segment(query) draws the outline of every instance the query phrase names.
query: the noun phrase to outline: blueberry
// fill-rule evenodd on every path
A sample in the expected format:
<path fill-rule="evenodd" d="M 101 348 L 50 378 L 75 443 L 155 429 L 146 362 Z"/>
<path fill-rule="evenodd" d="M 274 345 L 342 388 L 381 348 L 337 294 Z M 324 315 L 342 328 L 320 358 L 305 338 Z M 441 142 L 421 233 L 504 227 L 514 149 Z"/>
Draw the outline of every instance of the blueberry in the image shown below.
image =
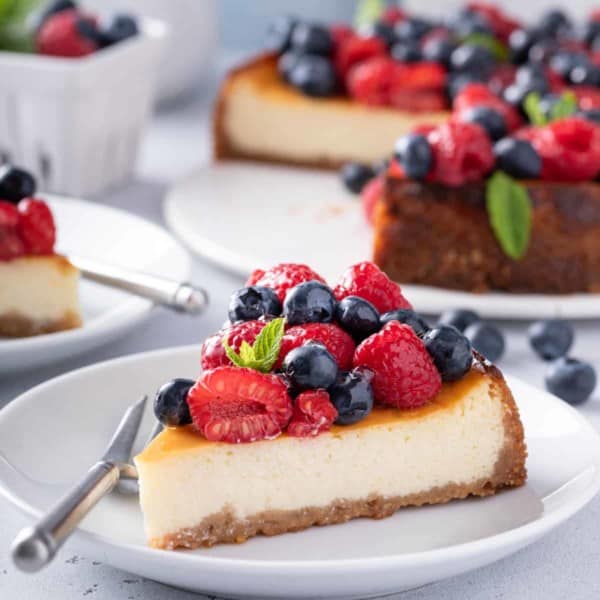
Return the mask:
<path fill-rule="evenodd" d="M 587 120 L 595 123 L 600 125 L 600 109 L 589 109 L 587 110 L 578 111 L 578 115 Z"/>
<path fill-rule="evenodd" d="M 407 134 L 398 139 L 395 146 L 395 157 L 400 163 L 407 177 L 415 179 L 422 179 L 428 174 L 431 168 L 433 159 L 432 151 L 430 145 L 425 137 L 419 134 Z"/>
<path fill-rule="evenodd" d="M 510 85 L 504 90 L 503 95 L 504 100 L 510 104 L 518 108 L 521 108 L 527 96 L 533 92 L 544 93 L 545 90 L 538 90 L 532 87 L 526 86 L 521 86 L 515 83 Z"/>
<path fill-rule="evenodd" d="M 460 117 L 462 121 L 475 123 L 481 126 L 486 132 L 489 137 L 494 141 L 499 139 L 506 134 L 506 122 L 502 114 L 495 110 L 486 106 L 474 106 L 461 112 Z"/>
<path fill-rule="evenodd" d="M 600 34 L 600 21 L 594 21 L 587 21 L 583 26 L 580 32 L 580 36 L 583 42 L 589 46 Z"/>
<path fill-rule="evenodd" d="M 459 46 L 452 52 L 450 59 L 451 68 L 456 71 L 467 72 L 474 72 L 482 74 L 486 74 L 490 72 L 494 66 L 495 62 L 494 56 L 488 48 L 478 45 L 470 44 L 466 43 Z"/>
<path fill-rule="evenodd" d="M 414 311 L 409 309 L 399 309 L 391 311 L 385 313 L 380 316 L 380 323 L 382 327 L 389 322 L 396 321 L 410 326 L 418 336 L 423 336 L 426 332 L 430 330 L 430 327 L 426 320 Z"/>
<path fill-rule="evenodd" d="M 335 90 L 337 82 L 334 68 L 330 61 L 323 57 L 309 55 L 305 55 L 300 58 L 289 73 L 289 82 L 295 87 L 302 91 L 306 95 L 319 97 L 332 95 Z"/>
<path fill-rule="evenodd" d="M 242 288 L 234 292 L 230 299 L 228 316 L 231 322 L 254 320 L 264 317 L 276 317 L 280 315 L 282 311 L 282 305 L 275 291 L 267 287 L 255 286 L 251 286 Z"/>
<path fill-rule="evenodd" d="M 530 326 L 528 332 L 529 342 L 533 350 L 544 360 L 550 360 L 565 356 L 571 347 L 574 339 L 574 333 L 570 324 L 565 321 L 557 319 L 551 319 L 535 322 Z"/>
<path fill-rule="evenodd" d="M 104 47 L 110 45 L 107 40 L 104 33 L 98 27 L 95 21 L 86 17 L 79 17 L 76 22 L 76 26 L 77 30 L 81 36 L 95 43 L 100 47 Z"/>
<path fill-rule="evenodd" d="M 518 29 L 511 32 L 508 43 L 510 52 L 511 61 L 515 64 L 521 64 L 527 61 L 529 57 L 529 52 L 533 44 L 539 41 L 540 37 L 539 32 L 533 29 Z"/>
<path fill-rule="evenodd" d="M 286 318 L 289 325 L 295 325 L 313 322 L 332 322 L 334 319 L 337 303 L 332 291 L 329 287 L 317 281 L 309 281 L 300 284 L 288 291 L 284 302 L 283 313 Z"/>
<path fill-rule="evenodd" d="M 465 86 L 474 83 L 481 83 L 485 81 L 485 79 L 483 75 L 479 73 L 468 73 L 459 72 L 455 73 L 449 73 L 447 80 L 448 95 L 452 99 L 460 93 Z"/>
<path fill-rule="evenodd" d="M 423 58 L 428 61 L 440 63 L 447 67 L 450 63 L 450 56 L 457 46 L 447 38 L 432 38 L 434 39 L 427 40 L 423 46 L 422 50 Z"/>
<path fill-rule="evenodd" d="M 533 63 L 538 64 L 546 64 L 549 60 L 556 52 L 559 47 L 558 42 L 552 39 L 545 39 L 533 44 L 529 50 L 528 55 L 528 60 Z"/>
<path fill-rule="evenodd" d="M 467 309 L 453 309 L 443 313 L 438 320 L 438 325 L 446 325 L 454 327 L 462 332 L 470 325 L 481 320 L 480 319 L 479 315 L 474 311 Z"/>
<path fill-rule="evenodd" d="M 338 374 L 338 366 L 335 359 L 322 344 L 314 343 L 308 343 L 290 351 L 284 358 L 282 370 L 294 390 L 301 390 L 323 388 L 327 388 L 335 382 Z"/>
<path fill-rule="evenodd" d="M 538 64 L 531 63 L 522 66 L 517 69 L 515 77 L 515 83 L 521 87 L 526 87 L 530 89 L 535 90 L 541 93 L 546 93 L 549 89 L 549 84 L 543 66 Z"/>
<path fill-rule="evenodd" d="M 368 26 L 360 31 L 361 34 L 370 37 L 372 36 L 380 38 L 387 46 L 393 45 L 397 40 L 393 25 L 390 24 L 383 21 L 378 21 Z"/>
<path fill-rule="evenodd" d="M 584 65 L 576 65 L 569 73 L 568 80 L 575 85 L 579 85 L 600 86 L 600 67 L 593 64 L 588 64 Z"/>
<path fill-rule="evenodd" d="M 537 178 L 540 176 L 542 164 L 541 158 L 529 141 L 519 139 L 510 137 L 506 137 L 498 141 L 493 148 L 496 160 L 496 166 L 511 176 L 518 178 Z"/>
<path fill-rule="evenodd" d="M 0 166 L 0 199 L 17 204 L 21 200 L 33 196 L 36 191 L 36 182 L 33 176 L 29 172 L 5 163 L 5 165 Z"/>
<path fill-rule="evenodd" d="M 373 390 L 371 384 L 372 374 L 369 370 L 355 369 L 354 371 L 348 372 L 340 372 L 335 383 L 328 390 L 331 402 L 336 408 L 338 412 L 338 416 L 335 422 L 341 425 L 349 425 L 360 421 L 366 417 L 372 410 L 374 401 Z"/>
<path fill-rule="evenodd" d="M 351 192 L 355 194 L 359 194 L 367 183 L 375 176 L 374 170 L 368 165 L 357 162 L 349 162 L 344 164 L 341 170 L 341 174 L 342 180 L 346 188 Z"/>
<path fill-rule="evenodd" d="M 154 413 L 156 417 L 163 425 L 173 427 L 186 425 L 192 422 L 187 401 L 188 392 L 195 382 L 187 379 L 174 379 L 164 384 L 158 391 L 154 400 Z"/>
<path fill-rule="evenodd" d="M 320 25 L 303 22 L 294 25 L 291 37 L 291 47 L 302 53 L 329 56 L 333 49 L 333 40 L 330 31 L 327 27 Z"/>
<path fill-rule="evenodd" d="M 539 24 L 539 29 L 548 35 L 555 36 L 566 31 L 571 27 L 571 23 L 563 11 L 556 9 L 552 9 L 542 15 Z"/>
<path fill-rule="evenodd" d="M 281 15 L 270 23 L 267 29 L 264 45 L 267 50 L 279 54 L 286 52 L 289 48 L 293 31 L 298 22 L 297 18 L 286 15 Z"/>
<path fill-rule="evenodd" d="M 391 49 L 391 55 L 394 60 L 401 62 L 417 62 L 422 60 L 422 53 L 418 42 L 413 40 L 409 40 L 404 42 L 400 42 L 393 45 Z"/>
<path fill-rule="evenodd" d="M 336 311 L 336 318 L 341 327 L 349 333 L 357 343 L 377 332 L 380 328 L 379 314 L 377 310 L 371 303 L 364 299 L 356 296 L 349 296 L 340 301 Z"/>
<path fill-rule="evenodd" d="M 597 378 L 594 368 L 588 363 L 572 358 L 563 357 L 556 360 L 550 367 L 545 378 L 545 384 L 547 389 L 552 393 L 570 404 L 580 404 L 586 401 L 590 397 L 596 386 Z"/>
<path fill-rule="evenodd" d="M 460 379 L 468 372 L 471 367 L 472 361 L 472 350 L 470 342 L 459 330 L 454 327 L 446 325 L 432 329 L 423 336 L 423 341 L 439 372 L 443 381 L 454 381 Z"/>
<path fill-rule="evenodd" d="M 398 23 L 395 27 L 395 34 L 398 41 L 418 40 L 421 38 L 432 29 L 432 24 L 425 20 L 418 18 L 409 18 Z"/>
<path fill-rule="evenodd" d="M 588 64 L 589 62 L 586 56 L 582 53 L 563 51 L 561 51 L 556 53 L 548 62 L 550 69 L 562 77 L 567 78 L 572 70 L 577 66 L 583 66 Z"/>
<path fill-rule="evenodd" d="M 286 51 L 278 57 L 277 68 L 279 73 L 284 80 L 289 82 L 291 70 L 296 66 L 303 55 L 300 53 L 293 51 Z"/>
<path fill-rule="evenodd" d="M 124 14 L 114 16 L 107 29 L 103 33 L 104 42 L 102 45 L 106 46 L 121 42 L 129 38 L 136 36 L 139 32 L 137 21 L 133 16 Z"/>
<path fill-rule="evenodd" d="M 474 34 L 481 34 L 492 35 L 493 33 L 488 23 L 484 17 L 478 13 L 467 8 L 463 8 L 455 13 L 448 21 L 448 25 L 458 38 L 464 38 Z"/>
<path fill-rule="evenodd" d="M 476 350 L 491 362 L 495 362 L 499 360 L 503 354 L 505 349 L 505 341 L 502 332 L 496 327 L 489 323 L 479 322 L 471 325 L 465 330 L 464 334 L 471 343 L 472 348 Z"/>

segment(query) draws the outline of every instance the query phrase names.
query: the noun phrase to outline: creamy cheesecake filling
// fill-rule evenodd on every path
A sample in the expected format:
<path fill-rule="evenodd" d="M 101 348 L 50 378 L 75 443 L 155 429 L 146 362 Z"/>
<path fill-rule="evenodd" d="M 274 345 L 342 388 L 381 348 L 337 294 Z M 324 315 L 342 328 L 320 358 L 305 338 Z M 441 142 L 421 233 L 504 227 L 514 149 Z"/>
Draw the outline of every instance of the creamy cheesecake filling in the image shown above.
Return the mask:
<path fill-rule="evenodd" d="M 375 162 L 388 156 L 396 140 L 418 124 L 440 122 L 447 119 L 447 112 L 423 113 L 403 111 L 394 108 L 366 106 L 345 98 L 307 98 L 279 79 L 274 62 L 262 60 L 233 76 L 225 95 L 222 118 L 227 147 L 234 154 L 296 162 L 337 163 L 352 160 L 367 162 Z"/>
<path fill-rule="evenodd" d="M 26 336 L 76 327 L 81 324 L 78 290 L 79 272 L 65 257 L 53 256 L 27 256 L 8 261 L 0 261 L 0 336 Z"/>
<path fill-rule="evenodd" d="M 428 503 L 426 492 L 432 493 L 431 502 L 443 501 L 473 493 L 490 493 L 503 483 L 510 484 L 524 477 L 523 464 L 517 465 L 513 482 L 507 474 L 512 467 L 505 455 L 511 442 L 507 433 L 507 423 L 513 418 L 493 379 L 473 371 L 460 382 L 444 386 L 442 393 L 431 405 L 413 411 L 375 410 L 370 417 L 351 427 L 337 427 L 314 438 L 304 439 L 282 436 L 276 440 L 239 445 L 209 443 L 188 429 L 168 430 L 156 439 L 136 460 L 140 478 L 140 497 L 147 536 L 156 546 L 178 545 L 184 537 L 200 539 L 199 524 L 207 523 L 204 542 L 182 544 L 215 543 L 208 538 L 219 522 L 226 522 L 224 537 L 230 541 L 233 530 L 256 529 L 252 524 L 261 515 L 286 515 L 300 520 L 290 530 L 311 525 L 305 510 L 315 511 L 341 503 L 343 507 L 354 507 L 343 520 L 362 515 L 377 516 L 377 510 L 355 508 L 368 501 L 384 503 L 391 498 L 392 512 L 401 505 Z"/>

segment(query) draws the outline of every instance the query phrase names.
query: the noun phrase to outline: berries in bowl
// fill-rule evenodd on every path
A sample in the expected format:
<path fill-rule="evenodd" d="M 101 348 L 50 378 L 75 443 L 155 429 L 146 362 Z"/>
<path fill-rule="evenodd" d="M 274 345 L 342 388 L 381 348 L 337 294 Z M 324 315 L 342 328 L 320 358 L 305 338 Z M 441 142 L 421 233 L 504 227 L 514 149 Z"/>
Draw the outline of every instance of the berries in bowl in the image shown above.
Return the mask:
<path fill-rule="evenodd" d="M 135 459 L 140 479 L 140 498 L 149 545 L 162 549 L 188 548 L 243 541 L 256 535 L 272 535 L 364 517 L 383 518 L 406 506 L 439 503 L 468 496 L 486 496 L 503 487 L 521 486 L 526 479 L 523 431 L 514 400 L 499 370 L 472 350 L 468 338 L 450 324 L 432 327 L 414 310 L 399 288 L 371 262 L 350 266 L 332 286 L 307 265 L 281 264 L 266 270 L 256 270 L 241 289 L 232 294 L 229 315 L 237 319 L 203 343 L 200 360 L 203 371 L 196 381 L 174 380 L 160 388 L 154 405 L 157 418 L 168 427 Z M 230 312 L 245 299 L 248 310 Z"/>

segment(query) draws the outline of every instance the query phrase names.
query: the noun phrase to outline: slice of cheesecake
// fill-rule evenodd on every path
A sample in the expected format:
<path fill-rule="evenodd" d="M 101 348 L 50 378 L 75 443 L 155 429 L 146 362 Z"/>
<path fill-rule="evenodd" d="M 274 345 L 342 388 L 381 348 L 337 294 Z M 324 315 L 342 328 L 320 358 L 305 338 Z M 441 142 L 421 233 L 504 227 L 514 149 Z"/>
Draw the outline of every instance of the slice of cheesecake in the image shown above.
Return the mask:
<path fill-rule="evenodd" d="M 223 83 L 217 102 L 214 120 L 214 154 L 217 159 L 249 159 L 317 167 L 336 168 L 348 161 L 375 162 L 388 157 L 396 139 L 421 124 L 441 122 L 447 118 L 449 112 L 412 112 L 384 106 L 370 106 L 359 103 L 346 96 L 319 98 L 305 96 L 282 79 L 277 70 L 277 57 L 267 54 L 254 59 L 232 71 Z"/>
<path fill-rule="evenodd" d="M 24 337 L 70 329 L 80 326 L 81 321 L 78 292 L 79 271 L 65 258 L 59 255 L 51 255 L 43 256 L 28 255 L 6 261 L 0 261 L 0 337 Z"/>
<path fill-rule="evenodd" d="M 227 542 L 242 542 L 255 535 L 273 535 L 305 529 L 311 526 L 341 523 L 357 517 L 385 518 L 402 507 L 441 503 L 470 496 L 488 496 L 505 487 L 521 486 L 526 479 L 524 434 L 515 402 L 500 372 L 488 363 L 476 359 L 470 372 L 458 382 L 444 384 L 441 391 L 431 402 L 417 409 L 403 410 L 377 407 L 363 420 L 353 425 L 336 426 L 313 438 L 298 438 L 284 434 L 276 439 L 238 445 L 206 441 L 191 426 L 168 429 L 158 436 L 135 460 L 139 475 L 140 497 L 147 537 L 151 546 L 164 549 L 193 548 Z"/>

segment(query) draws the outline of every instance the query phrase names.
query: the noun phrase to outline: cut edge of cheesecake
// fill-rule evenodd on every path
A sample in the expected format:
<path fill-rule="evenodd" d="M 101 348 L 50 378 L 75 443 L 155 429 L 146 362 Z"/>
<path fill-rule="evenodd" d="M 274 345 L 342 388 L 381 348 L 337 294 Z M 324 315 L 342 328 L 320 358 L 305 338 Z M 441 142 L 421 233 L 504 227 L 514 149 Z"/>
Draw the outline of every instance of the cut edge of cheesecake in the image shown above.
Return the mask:
<path fill-rule="evenodd" d="M 491 475 L 467 482 L 455 481 L 414 493 L 403 495 L 389 496 L 370 493 L 361 498 L 346 499 L 339 497 L 326 504 L 302 507 L 291 510 L 266 510 L 242 517 L 236 514 L 234 506 L 224 506 L 222 510 L 208 515 L 199 522 L 159 536 L 149 536 L 149 543 L 152 547 L 166 549 L 186 548 L 190 549 L 222 543 L 239 543 L 257 535 L 269 536 L 298 531 L 314 526 L 337 524 L 361 517 L 380 519 L 390 516 L 402 507 L 444 503 L 470 496 L 489 496 L 506 487 L 517 487 L 523 485 L 527 476 L 525 463 L 527 454 L 523 428 L 515 401 L 500 371 L 477 354 L 471 373 L 477 372 L 489 378 L 489 394 L 493 401 L 500 403 L 502 409 L 503 445 L 498 453 Z M 436 414 L 439 407 L 424 407 L 425 420 L 428 414 Z M 141 501 L 144 508 L 144 480 L 141 472 Z M 138 471 L 145 461 L 144 455 L 136 457 Z M 277 452 L 277 441 L 264 443 L 273 445 L 273 452 Z M 333 430 L 322 435 L 337 435 Z M 310 439 L 298 443 L 310 444 Z"/>
<path fill-rule="evenodd" d="M 213 155 L 216 161 L 228 159 L 258 161 L 293 166 L 327 169 L 336 169 L 348 161 L 376 162 L 387 157 L 397 138 L 421 124 L 435 124 L 447 120 L 449 111 L 414 112 L 388 107 L 364 105 L 344 96 L 316 98 L 303 95 L 281 79 L 277 70 L 277 57 L 270 53 L 263 53 L 248 60 L 229 72 L 222 84 L 215 104 L 213 122 Z M 248 91 L 249 85 L 255 97 L 247 96 L 235 106 L 236 122 L 230 123 L 232 107 L 237 95 Z M 244 134 L 239 131 L 242 120 L 244 125 L 251 124 L 251 130 Z M 293 134 L 293 126 L 302 123 L 297 134 Z M 289 110 L 284 114 L 277 111 L 282 105 Z M 318 136 L 325 136 L 324 140 L 315 142 Z M 288 112 L 293 108 L 299 109 L 292 114 Z"/>

